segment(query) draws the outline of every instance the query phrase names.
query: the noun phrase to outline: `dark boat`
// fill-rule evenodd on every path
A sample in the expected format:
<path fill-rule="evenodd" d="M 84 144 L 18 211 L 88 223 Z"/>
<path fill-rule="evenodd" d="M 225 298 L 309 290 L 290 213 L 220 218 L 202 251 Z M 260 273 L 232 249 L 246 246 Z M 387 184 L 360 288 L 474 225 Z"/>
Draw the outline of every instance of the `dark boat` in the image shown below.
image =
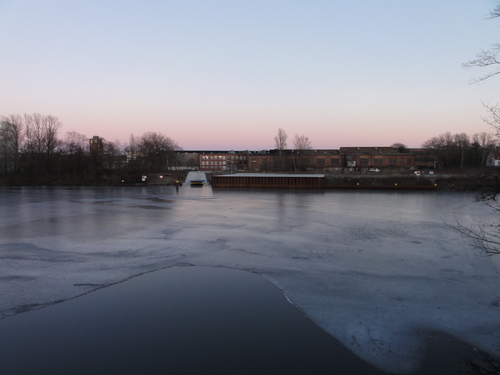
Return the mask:
<path fill-rule="evenodd" d="M 190 180 L 190 185 L 193 186 L 200 186 L 200 187 L 204 185 L 204 180 Z"/>

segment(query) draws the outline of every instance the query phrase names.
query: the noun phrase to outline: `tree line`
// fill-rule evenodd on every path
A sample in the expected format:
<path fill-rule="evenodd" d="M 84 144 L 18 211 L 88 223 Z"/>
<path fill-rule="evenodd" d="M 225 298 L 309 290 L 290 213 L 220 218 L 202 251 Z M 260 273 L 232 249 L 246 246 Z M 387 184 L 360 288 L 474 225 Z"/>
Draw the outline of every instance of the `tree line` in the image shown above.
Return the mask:
<path fill-rule="evenodd" d="M 14 114 L 7 116 L 0 116 L 0 177 L 8 184 L 97 184 L 118 182 L 125 179 L 135 182 L 140 174 L 162 172 L 176 166 L 178 162 L 176 151 L 181 150 L 177 142 L 161 133 L 155 132 L 147 132 L 138 137 L 131 135 L 129 144 L 123 145 L 118 141 L 109 141 L 95 136 L 95 147 L 90 148 L 90 138 L 74 131 L 67 132 L 60 138 L 62 124 L 56 116 L 34 113 L 25 115 Z"/>
<path fill-rule="evenodd" d="M 491 152 L 497 149 L 499 145 L 497 137 L 494 134 L 485 132 L 477 133 L 470 136 L 465 133 L 458 133 L 454 134 L 447 132 L 431 138 L 424 142 L 422 147 L 430 151 L 428 153 L 434 155 L 438 160 L 440 167 L 447 168 L 476 168 L 485 166 L 487 159 Z"/>

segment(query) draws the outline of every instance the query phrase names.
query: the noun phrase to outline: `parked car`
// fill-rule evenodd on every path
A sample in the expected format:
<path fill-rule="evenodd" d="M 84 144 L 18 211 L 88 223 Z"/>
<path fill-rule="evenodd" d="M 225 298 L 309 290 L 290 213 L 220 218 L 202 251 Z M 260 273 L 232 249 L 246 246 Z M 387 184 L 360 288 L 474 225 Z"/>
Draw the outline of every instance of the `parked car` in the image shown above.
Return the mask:
<path fill-rule="evenodd" d="M 381 171 L 377 168 L 371 168 L 370 167 L 369 172 L 379 172 Z"/>

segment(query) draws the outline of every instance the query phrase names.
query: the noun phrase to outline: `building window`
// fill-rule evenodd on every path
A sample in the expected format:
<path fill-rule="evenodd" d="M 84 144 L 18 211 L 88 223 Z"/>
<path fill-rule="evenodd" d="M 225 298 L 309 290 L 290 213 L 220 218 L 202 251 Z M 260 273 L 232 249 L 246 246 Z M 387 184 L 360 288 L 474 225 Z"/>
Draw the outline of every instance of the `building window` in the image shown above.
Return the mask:
<path fill-rule="evenodd" d="M 366 158 L 361 158 L 360 161 L 360 165 L 368 165 L 368 159 Z"/>
<path fill-rule="evenodd" d="M 339 164 L 339 159 L 337 158 L 332 158 L 331 161 L 331 165 L 335 165 L 338 166 Z"/>
<path fill-rule="evenodd" d="M 396 165 L 397 163 L 397 159 L 395 158 L 389 158 L 389 164 L 392 165 Z"/>
<path fill-rule="evenodd" d="M 374 161 L 374 165 L 381 166 L 383 163 L 383 159 L 381 158 L 375 158 Z"/>
<path fill-rule="evenodd" d="M 325 160 L 323 159 L 317 159 L 317 164 L 322 166 L 325 165 Z"/>

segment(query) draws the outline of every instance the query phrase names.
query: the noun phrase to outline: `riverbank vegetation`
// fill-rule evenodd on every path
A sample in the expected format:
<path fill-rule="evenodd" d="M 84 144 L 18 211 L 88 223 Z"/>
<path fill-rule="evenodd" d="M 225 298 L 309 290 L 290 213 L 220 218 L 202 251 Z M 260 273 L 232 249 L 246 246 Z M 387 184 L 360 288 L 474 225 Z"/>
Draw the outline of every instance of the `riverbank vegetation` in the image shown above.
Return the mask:
<path fill-rule="evenodd" d="M 123 147 L 119 141 L 112 142 L 99 137 L 89 138 L 82 134 L 72 131 L 66 133 L 60 138 L 61 123 L 56 116 L 35 114 L 12 115 L 0 119 L 0 184 L 15 185 L 94 185 L 142 182 L 142 174 L 165 172 L 174 168 L 178 162 L 177 151 L 181 150 L 180 146 L 172 139 L 160 133 L 154 132 L 147 132 L 138 137 L 131 135 L 129 144 Z"/>

